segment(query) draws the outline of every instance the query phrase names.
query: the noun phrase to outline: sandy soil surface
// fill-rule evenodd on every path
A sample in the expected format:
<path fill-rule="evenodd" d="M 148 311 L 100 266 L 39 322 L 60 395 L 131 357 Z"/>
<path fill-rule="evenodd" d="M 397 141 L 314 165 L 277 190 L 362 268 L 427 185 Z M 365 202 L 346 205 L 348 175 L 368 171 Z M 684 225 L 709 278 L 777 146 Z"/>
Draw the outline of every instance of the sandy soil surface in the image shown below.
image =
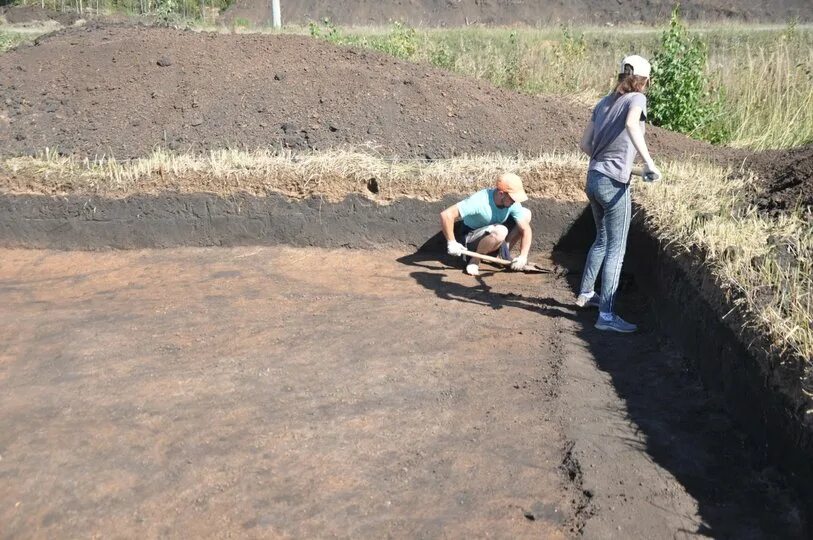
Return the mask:
<path fill-rule="evenodd" d="M 797 208 L 813 210 L 813 143 L 805 146 L 788 150 L 776 151 L 768 151 L 757 155 L 755 160 L 752 164 L 757 170 L 762 180 L 755 202 L 762 211 L 775 215 L 780 215 Z"/>
<path fill-rule="evenodd" d="M 595 313 L 574 311 L 570 283 L 547 276 L 486 272 L 477 280 L 432 258 L 388 251 L 253 248 L 85 253 L 3 250 L 0 254 L 0 468 L 0 520 L 3 537 L 153 536 L 316 537 L 503 537 L 678 538 L 701 534 L 730 538 L 802 537 L 802 519 L 783 481 L 704 392 L 679 355 L 653 327 L 649 303 L 625 280 L 623 312 L 643 324 L 640 335 L 607 335 L 592 329 Z"/>
<path fill-rule="evenodd" d="M 226 147 L 254 148 L 275 146 L 307 151 L 362 145 L 380 154 L 435 159 L 463 154 L 575 152 L 590 109 L 553 96 L 534 97 L 498 88 L 487 82 L 468 78 L 361 49 L 342 47 L 304 36 L 226 35 L 151 27 L 90 24 L 81 28 L 71 28 L 39 38 L 36 46 L 24 46 L 0 56 L 0 155 L 37 154 L 45 149 L 80 156 L 143 157 L 159 146 L 181 152 L 197 152 Z M 653 127 L 647 133 L 652 151 L 664 158 L 698 154 L 710 160 L 732 160 L 741 155 Z"/>
<path fill-rule="evenodd" d="M 4 6 L 0 7 L 0 14 L 9 24 L 19 24 L 46 21 L 54 21 L 65 26 L 73 24 L 81 18 L 78 13 L 70 11 L 57 11 L 37 5 L 29 5 L 25 6 L 17 5 L 12 6 Z"/>

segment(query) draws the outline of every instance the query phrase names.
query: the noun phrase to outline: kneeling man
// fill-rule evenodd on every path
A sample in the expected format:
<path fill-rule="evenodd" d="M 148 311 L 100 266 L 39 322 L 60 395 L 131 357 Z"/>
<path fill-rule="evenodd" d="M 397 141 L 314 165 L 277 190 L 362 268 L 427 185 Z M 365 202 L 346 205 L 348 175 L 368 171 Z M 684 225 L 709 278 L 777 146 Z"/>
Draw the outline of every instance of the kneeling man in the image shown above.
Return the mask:
<path fill-rule="evenodd" d="M 519 176 L 505 172 L 498 177 L 494 188 L 483 189 L 464 200 L 444 210 L 441 214 L 442 231 L 447 241 L 447 250 L 450 255 L 461 256 L 464 249 L 483 254 L 498 254 L 501 258 L 512 261 L 511 268 L 515 270 L 522 270 L 527 263 L 532 239 L 531 222 L 531 212 L 521 204 L 528 199 Z M 479 259 L 471 257 L 466 262 L 466 274 L 479 275 Z M 520 255 L 511 260 L 510 249 L 519 242 Z M 455 224 L 459 220 L 463 220 L 458 232 L 455 236 Z"/>

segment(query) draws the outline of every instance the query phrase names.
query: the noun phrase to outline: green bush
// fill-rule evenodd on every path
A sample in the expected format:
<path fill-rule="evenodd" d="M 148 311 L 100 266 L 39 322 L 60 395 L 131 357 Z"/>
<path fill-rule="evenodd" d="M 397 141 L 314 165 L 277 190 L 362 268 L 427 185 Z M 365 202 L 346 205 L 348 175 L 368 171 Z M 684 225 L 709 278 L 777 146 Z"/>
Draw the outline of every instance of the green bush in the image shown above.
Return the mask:
<path fill-rule="evenodd" d="M 555 58 L 565 63 L 570 64 L 576 61 L 583 61 L 587 55 L 587 45 L 584 33 L 578 32 L 569 26 L 561 26 L 562 35 L 561 40 L 557 43 L 554 49 Z"/>
<path fill-rule="evenodd" d="M 164 20 L 168 20 L 178 11 L 179 3 L 174 0 L 159 0 L 157 3 L 157 8 L 155 9 L 155 13 L 159 19 Z"/>
<path fill-rule="evenodd" d="M 706 73 L 707 47 L 699 37 L 690 35 L 679 17 L 679 5 L 672 12 L 669 28 L 661 36 L 660 49 L 655 53 L 652 64 L 652 83 L 649 92 L 649 114 L 653 123 L 670 130 L 699 136 L 704 135 L 720 139 L 724 134 L 704 133 L 719 107 L 723 95 L 719 93 L 716 100 L 711 99 L 709 93 L 709 84 Z"/>
<path fill-rule="evenodd" d="M 326 40 L 332 43 L 343 45 L 354 45 L 373 49 L 389 55 L 404 59 L 410 59 L 418 49 L 418 35 L 414 29 L 404 24 L 396 22 L 388 32 L 382 35 L 362 36 L 343 33 L 326 17 L 321 23 L 309 22 L 309 32 L 312 37 Z"/>
<path fill-rule="evenodd" d="M 418 47 L 416 31 L 408 25 L 396 22 L 388 34 L 382 39 L 370 39 L 369 43 L 371 47 L 381 52 L 403 59 L 409 59 L 414 55 Z"/>
<path fill-rule="evenodd" d="M 520 89 L 527 81 L 523 67 L 523 61 L 524 51 L 516 31 L 511 31 L 509 35 L 509 45 L 506 53 L 505 66 L 505 79 L 504 84 L 508 87 L 514 89 Z"/>
<path fill-rule="evenodd" d="M 432 43 L 429 47 L 429 61 L 433 66 L 445 69 L 452 70 L 455 68 L 456 56 L 452 50 L 447 45 L 445 41 L 441 41 L 436 43 Z"/>
<path fill-rule="evenodd" d="M 336 44 L 342 42 L 343 38 L 339 30 L 329 18 L 324 18 L 322 22 L 318 23 L 311 21 L 309 24 L 309 32 L 312 37 L 325 39 Z"/>
<path fill-rule="evenodd" d="M 585 37 L 583 33 L 577 32 L 568 26 L 562 26 L 562 36 L 553 49 L 554 62 L 552 67 L 564 85 L 567 91 L 577 91 L 581 88 L 579 82 L 578 78 L 574 76 L 574 67 L 583 64 L 587 57 L 588 49 Z"/>

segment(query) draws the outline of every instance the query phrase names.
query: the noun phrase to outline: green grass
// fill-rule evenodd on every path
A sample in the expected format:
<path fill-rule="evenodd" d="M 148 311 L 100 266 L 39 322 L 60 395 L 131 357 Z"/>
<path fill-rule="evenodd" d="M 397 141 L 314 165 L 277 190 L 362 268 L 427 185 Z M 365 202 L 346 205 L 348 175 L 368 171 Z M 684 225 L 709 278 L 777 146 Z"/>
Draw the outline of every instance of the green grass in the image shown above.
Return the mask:
<path fill-rule="evenodd" d="M 188 20 L 193 21 L 201 19 L 200 0 L 15 0 L 12 4 L 40 6 L 50 10 L 92 14 L 103 13 L 119 13 L 129 15 L 154 15 L 170 18 L 174 21 Z M 205 10 L 224 10 L 232 4 L 234 0 L 205 0 Z"/>
<path fill-rule="evenodd" d="M 0 53 L 4 52 L 24 42 L 29 41 L 37 35 L 32 36 L 32 34 L 5 30 L 0 30 Z"/>
<path fill-rule="evenodd" d="M 412 61 L 427 63 L 465 75 L 489 80 L 497 85 L 532 94 L 553 94 L 570 96 L 583 103 L 592 103 L 612 87 L 617 62 L 626 54 L 635 53 L 651 58 L 658 47 L 661 29 L 636 27 L 610 28 L 558 28 L 518 29 L 474 28 L 414 30 L 401 26 L 389 28 L 336 28 L 323 24 L 316 27 L 319 36 L 335 42 L 368 47 Z M 813 141 L 813 26 L 790 25 L 784 26 L 697 26 L 690 29 L 707 43 L 709 51 L 707 69 L 713 95 L 722 94 L 722 108 L 704 132 L 729 134 L 728 144 L 759 149 L 797 146 Z"/>
<path fill-rule="evenodd" d="M 781 39 L 767 47 L 746 45 L 741 51 L 736 64 L 718 62 L 717 69 L 725 95 L 726 104 L 718 121 L 731 133 L 731 145 L 758 149 L 794 147 L 813 141 L 813 47 L 801 52 L 796 43 Z"/>

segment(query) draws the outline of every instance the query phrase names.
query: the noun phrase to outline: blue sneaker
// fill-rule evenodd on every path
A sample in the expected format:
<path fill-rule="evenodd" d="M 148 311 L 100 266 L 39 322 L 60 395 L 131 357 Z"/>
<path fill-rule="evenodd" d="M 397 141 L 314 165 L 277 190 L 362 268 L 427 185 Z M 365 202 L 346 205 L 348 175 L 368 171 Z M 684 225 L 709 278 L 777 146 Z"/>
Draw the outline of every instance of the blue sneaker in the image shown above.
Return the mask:
<path fill-rule="evenodd" d="M 594 292 L 591 294 L 587 294 L 583 293 L 579 295 L 575 302 L 577 306 L 581 308 L 590 307 L 599 307 L 599 295 Z"/>
<path fill-rule="evenodd" d="M 595 325 L 595 328 L 605 331 L 612 331 L 622 333 L 634 333 L 637 329 L 637 325 L 625 321 L 619 316 L 614 314 L 612 319 L 608 320 L 604 320 L 600 315 Z"/>

